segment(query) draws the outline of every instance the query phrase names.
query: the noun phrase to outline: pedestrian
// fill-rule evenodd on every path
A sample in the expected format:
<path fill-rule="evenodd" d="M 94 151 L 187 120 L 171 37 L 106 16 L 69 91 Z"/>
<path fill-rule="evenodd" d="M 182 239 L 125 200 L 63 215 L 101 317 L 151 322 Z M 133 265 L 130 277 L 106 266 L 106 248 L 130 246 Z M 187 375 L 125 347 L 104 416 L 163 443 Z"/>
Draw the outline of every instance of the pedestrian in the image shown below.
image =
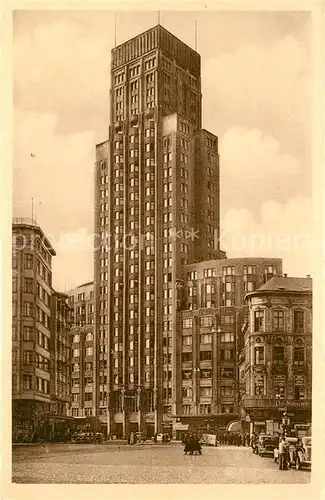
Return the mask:
<path fill-rule="evenodd" d="M 286 438 L 282 437 L 279 444 L 279 470 L 285 470 L 285 459 L 286 455 L 285 444 L 285 439 Z"/>
<path fill-rule="evenodd" d="M 190 453 L 190 435 L 188 434 L 187 433 L 184 439 L 184 453 L 186 456 L 189 451 Z"/>

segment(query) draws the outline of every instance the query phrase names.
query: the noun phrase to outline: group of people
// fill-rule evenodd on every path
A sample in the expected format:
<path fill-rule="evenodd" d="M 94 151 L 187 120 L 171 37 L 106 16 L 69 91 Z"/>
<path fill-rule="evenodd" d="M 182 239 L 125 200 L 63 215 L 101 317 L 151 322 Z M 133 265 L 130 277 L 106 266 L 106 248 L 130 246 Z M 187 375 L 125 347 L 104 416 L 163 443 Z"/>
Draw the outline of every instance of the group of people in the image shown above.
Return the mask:
<path fill-rule="evenodd" d="M 192 456 L 194 452 L 197 452 L 200 456 L 202 453 L 202 448 L 199 437 L 194 433 L 186 435 L 183 442 L 185 446 L 184 447 L 184 454 L 187 455 L 188 453 Z"/>
<path fill-rule="evenodd" d="M 231 433 L 223 432 L 225 433 L 220 433 L 217 437 L 218 442 L 222 445 L 226 445 L 245 446 L 250 446 L 250 442 L 249 435 L 248 433 Z"/>
<path fill-rule="evenodd" d="M 279 443 L 278 450 L 279 448 L 279 455 L 278 459 L 279 461 L 279 470 L 288 470 L 290 466 L 290 457 L 287 443 L 286 442 L 285 437 L 281 437 Z"/>

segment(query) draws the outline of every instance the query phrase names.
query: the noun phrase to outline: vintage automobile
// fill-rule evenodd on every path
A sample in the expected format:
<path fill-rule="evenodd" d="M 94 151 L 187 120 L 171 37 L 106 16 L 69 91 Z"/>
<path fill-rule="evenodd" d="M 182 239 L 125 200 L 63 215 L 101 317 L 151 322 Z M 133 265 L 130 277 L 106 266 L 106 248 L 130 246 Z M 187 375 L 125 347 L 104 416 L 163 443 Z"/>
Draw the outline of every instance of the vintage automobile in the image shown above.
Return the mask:
<path fill-rule="evenodd" d="M 295 466 L 297 470 L 299 470 L 303 467 L 311 467 L 311 458 L 312 444 L 312 440 L 311 436 L 308 436 L 301 438 L 301 441 L 297 443 L 296 450 Z"/>
<path fill-rule="evenodd" d="M 84 432 L 79 432 L 72 435 L 72 442 L 76 444 L 79 443 L 87 443 L 98 444 L 102 444 L 104 440 L 104 437 L 102 433 Z"/>
<path fill-rule="evenodd" d="M 274 450 L 278 445 L 278 438 L 274 437 L 270 435 L 260 435 L 257 446 L 257 451 L 258 455 L 262 456 L 274 456 Z"/>
<path fill-rule="evenodd" d="M 288 450 L 289 458 L 289 467 L 294 466 L 295 466 L 296 460 L 296 446 L 298 439 L 299 438 L 291 437 L 287 437 L 285 442 Z"/>

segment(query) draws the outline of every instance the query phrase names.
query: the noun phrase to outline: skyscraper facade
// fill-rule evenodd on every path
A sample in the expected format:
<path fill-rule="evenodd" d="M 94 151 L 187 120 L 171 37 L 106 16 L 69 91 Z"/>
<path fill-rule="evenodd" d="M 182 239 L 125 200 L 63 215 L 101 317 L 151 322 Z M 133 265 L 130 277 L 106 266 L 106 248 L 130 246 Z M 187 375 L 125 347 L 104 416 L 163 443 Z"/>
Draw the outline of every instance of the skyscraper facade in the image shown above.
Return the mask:
<path fill-rule="evenodd" d="M 106 406 L 108 433 L 126 436 L 132 429 L 149 433 L 162 431 L 164 418 L 163 389 L 164 371 L 169 370 L 173 381 L 171 396 L 172 413 L 177 414 L 178 397 L 176 375 L 179 361 L 177 351 L 180 323 L 181 306 L 177 291 L 184 283 L 185 267 L 191 263 L 220 258 L 219 239 L 219 161 L 217 136 L 201 128 L 201 63 L 199 54 L 179 40 L 161 26 L 157 26 L 112 50 L 111 59 L 110 122 L 108 140 L 96 146 L 95 191 L 95 255 L 94 278 L 95 313 L 94 346 L 96 400 L 95 406 L 101 414 Z M 98 359 L 102 344 L 107 345 L 107 369 L 101 380 L 107 384 L 100 384 Z M 168 344 L 171 348 L 170 359 L 165 360 L 163 353 L 163 336 L 168 335 Z"/>

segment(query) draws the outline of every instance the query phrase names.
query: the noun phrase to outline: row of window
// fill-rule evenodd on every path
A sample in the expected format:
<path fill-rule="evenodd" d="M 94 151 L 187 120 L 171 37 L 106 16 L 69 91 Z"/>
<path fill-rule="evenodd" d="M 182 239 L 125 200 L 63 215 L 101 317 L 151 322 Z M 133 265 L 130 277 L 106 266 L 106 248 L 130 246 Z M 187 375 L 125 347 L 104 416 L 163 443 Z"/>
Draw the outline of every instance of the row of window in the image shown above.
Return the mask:
<path fill-rule="evenodd" d="M 234 413 L 234 405 L 225 404 L 221 406 L 221 413 L 227 414 L 231 414 Z M 200 404 L 199 407 L 199 413 L 202 414 L 211 414 L 211 405 L 209 404 Z M 191 405 L 183 405 L 182 408 L 182 413 L 188 415 L 194 414 L 193 413 L 193 409 Z"/>
<path fill-rule="evenodd" d="M 37 271 L 38 273 L 45 282 L 49 285 L 51 285 L 51 279 L 52 281 L 51 274 L 49 271 L 40 260 L 40 259 L 37 258 Z"/>
<path fill-rule="evenodd" d="M 93 341 L 93 334 L 92 332 L 88 332 L 85 337 L 85 341 Z M 73 343 L 79 343 L 80 341 L 80 334 L 74 334 L 72 340 Z"/>
<path fill-rule="evenodd" d="M 36 377 L 36 391 L 38 391 L 47 394 L 49 393 L 49 382 L 46 380 L 42 378 L 38 377 Z M 23 374 L 23 380 L 22 378 L 23 388 L 25 390 L 32 390 L 33 388 L 33 379 L 32 375 Z"/>
<path fill-rule="evenodd" d="M 294 386 L 294 399 L 297 400 L 304 399 L 306 396 L 306 380 L 305 376 L 301 375 L 296 375 L 293 380 Z M 285 398 L 286 392 L 286 383 L 285 376 L 281 375 L 274 377 L 273 383 L 273 397 L 276 399 L 280 399 Z M 254 395 L 259 396 L 266 396 L 266 379 L 265 375 L 256 374 L 254 377 Z"/>
<path fill-rule="evenodd" d="M 305 347 L 295 346 L 293 348 L 293 364 L 304 364 L 305 360 Z M 255 348 L 254 353 L 254 364 L 264 364 L 265 360 L 265 349 L 262 345 Z M 273 349 L 273 361 L 285 362 L 285 350 L 284 346 L 274 346 Z"/>
<path fill-rule="evenodd" d="M 235 395 L 235 391 L 234 388 L 227 386 L 221 386 L 220 390 L 221 394 L 221 396 L 231 397 Z M 200 397 L 212 397 L 212 387 L 200 387 L 200 392 L 199 390 Z M 192 398 L 193 396 L 193 388 L 191 387 L 183 387 L 182 390 L 182 397 L 185 398 Z M 171 397 L 171 393 L 169 393 L 168 397 Z"/>
<path fill-rule="evenodd" d="M 272 323 L 273 329 L 284 330 L 285 326 L 285 311 L 280 309 L 278 310 L 272 310 Z M 296 332 L 302 331 L 304 328 L 305 319 L 305 315 L 304 311 L 298 310 L 293 310 L 293 330 Z M 261 309 L 254 311 L 254 331 L 256 332 L 263 331 L 265 327 L 265 311 Z"/>
<path fill-rule="evenodd" d="M 93 347 L 86 347 L 84 350 L 85 356 L 92 356 L 93 354 Z M 75 357 L 79 357 L 81 352 L 80 349 L 72 349 L 72 356 Z"/>
<path fill-rule="evenodd" d="M 222 349 L 220 352 L 220 356 L 222 361 L 233 361 L 235 358 L 235 354 L 233 349 Z M 211 349 L 206 351 L 200 351 L 199 357 L 200 361 L 212 361 L 212 353 Z M 190 350 L 189 352 L 182 352 L 182 362 L 188 362 L 193 360 L 193 354 Z M 200 339 L 200 343 L 203 344 L 212 343 L 212 339 L 210 335 L 203 334 Z M 187 340 L 190 341 L 191 337 L 188 337 Z M 184 345 L 192 345 L 190 344 L 183 344 Z M 187 339 L 184 336 L 183 339 Z"/>

